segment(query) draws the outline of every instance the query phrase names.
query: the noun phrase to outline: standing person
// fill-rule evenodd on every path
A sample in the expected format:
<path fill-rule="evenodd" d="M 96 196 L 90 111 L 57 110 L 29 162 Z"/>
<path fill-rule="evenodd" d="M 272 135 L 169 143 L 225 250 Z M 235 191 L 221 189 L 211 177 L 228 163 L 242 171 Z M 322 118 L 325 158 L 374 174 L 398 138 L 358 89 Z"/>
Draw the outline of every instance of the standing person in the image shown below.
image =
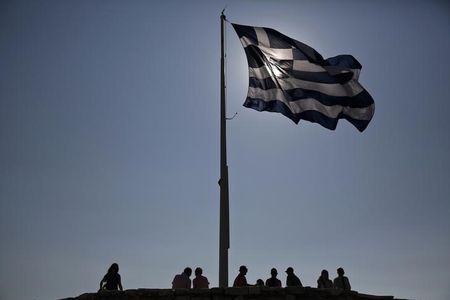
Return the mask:
<path fill-rule="evenodd" d="M 246 279 L 245 275 L 247 274 L 248 270 L 246 266 L 245 265 L 241 265 L 239 269 L 239 273 L 235 279 L 233 285 L 233 287 L 244 287 L 249 286 Z"/>
<path fill-rule="evenodd" d="M 188 277 L 190 277 L 192 273 L 192 269 L 188 267 L 186 267 L 182 273 L 175 276 L 172 283 L 172 288 L 175 289 L 190 289 L 191 287 L 191 279 Z"/>
<path fill-rule="evenodd" d="M 333 288 L 333 284 L 331 280 L 329 278 L 329 274 L 327 270 L 322 270 L 321 274 L 317 281 L 317 288 Z"/>
<path fill-rule="evenodd" d="M 338 277 L 334 279 L 333 286 L 334 284 L 334 288 L 336 288 L 350 291 L 351 290 L 351 286 L 347 277 L 343 275 L 345 274 L 345 273 L 343 268 L 341 267 L 337 269 L 337 271 Z"/>
<path fill-rule="evenodd" d="M 268 287 L 281 287 L 282 285 L 280 280 L 278 279 L 277 278 L 277 273 L 278 275 L 276 268 L 272 268 L 271 271 L 271 276 L 268 280 L 267 278 L 265 285 Z"/>
<path fill-rule="evenodd" d="M 298 286 L 303 287 L 303 286 L 299 278 L 294 274 L 294 270 L 292 267 L 288 267 L 286 271 L 287 275 L 286 282 L 286 286 Z"/>
<path fill-rule="evenodd" d="M 119 273 L 118 274 L 119 268 L 119 267 L 117 263 L 113 263 L 109 268 L 107 272 L 104 276 L 100 282 L 100 290 L 116 290 L 120 289 L 121 291 L 123 290 L 121 281 L 121 277 Z"/>
<path fill-rule="evenodd" d="M 197 267 L 194 272 L 196 277 L 193 280 L 193 289 L 208 289 L 209 287 L 209 283 L 208 279 L 204 276 L 202 276 L 202 269 L 199 267 Z"/>

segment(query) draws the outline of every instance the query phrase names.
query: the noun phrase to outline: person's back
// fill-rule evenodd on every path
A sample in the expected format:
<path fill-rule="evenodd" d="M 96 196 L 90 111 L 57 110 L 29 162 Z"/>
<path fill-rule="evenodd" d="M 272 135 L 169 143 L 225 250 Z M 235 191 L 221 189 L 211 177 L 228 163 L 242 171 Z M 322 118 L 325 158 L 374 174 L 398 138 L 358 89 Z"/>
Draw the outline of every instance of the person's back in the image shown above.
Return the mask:
<path fill-rule="evenodd" d="M 298 286 L 303 287 L 301 282 L 299 278 L 294 274 L 294 271 L 292 267 L 288 267 L 290 268 L 287 268 L 286 273 L 287 273 L 286 286 L 290 287 L 291 286 Z"/>
<path fill-rule="evenodd" d="M 334 288 L 346 290 L 351 290 L 351 286 L 349 282 L 349 279 L 345 276 L 343 275 L 345 274 L 343 268 L 339 268 L 337 269 L 338 277 L 335 278 L 333 282 Z"/>
<path fill-rule="evenodd" d="M 191 287 L 191 282 L 190 278 L 189 278 L 192 273 L 192 270 L 189 268 L 185 268 L 185 269 L 182 274 L 177 274 L 174 278 L 172 284 L 172 288 L 175 289 L 190 289 Z"/>
<path fill-rule="evenodd" d="M 121 277 L 119 273 L 118 274 L 119 268 L 119 267 L 117 263 L 113 263 L 108 270 L 100 282 L 100 290 L 104 289 L 107 290 L 119 290 L 117 289 L 123 290 L 122 284 L 121 281 Z"/>
<path fill-rule="evenodd" d="M 337 288 L 345 290 L 351 290 L 351 287 L 348 278 L 345 276 L 340 276 L 336 278 L 335 278 L 333 282 L 334 289 L 335 288 Z"/>
<path fill-rule="evenodd" d="M 103 280 L 105 283 L 103 287 L 104 289 L 109 290 L 118 290 L 118 286 L 121 281 L 121 279 L 120 274 L 116 273 L 117 274 L 106 274 L 103 279 Z"/>
<path fill-rule="evenodd" d="M 209 282 L 207 278 L 205 276 L 199 275 L 200 276 L 196 276 L 193 280 L 193 289 L 205 289 L 209 288 Z"/>
<path fill-rule="evenodd" d="M 196 267 L 195 273 L 196 277 L 193 280 L 193 289 L 205 289 L 209 288 L 209 283 L 208 279 L 204 276 L 202 276 L 202 269 L 198 267 L 197 269 Z"/>

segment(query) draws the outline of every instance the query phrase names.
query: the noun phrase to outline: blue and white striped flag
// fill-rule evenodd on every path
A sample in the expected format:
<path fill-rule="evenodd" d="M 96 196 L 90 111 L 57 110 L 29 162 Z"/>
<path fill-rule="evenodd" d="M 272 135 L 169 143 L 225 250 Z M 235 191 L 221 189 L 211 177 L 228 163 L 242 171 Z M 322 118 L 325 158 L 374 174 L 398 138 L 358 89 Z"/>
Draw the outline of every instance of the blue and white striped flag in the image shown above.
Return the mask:
<path fill-rule="evenodd" d="M 301 119 L 316 123 L 334 131 L 339 119 L 345 118 L 361 132 L 367 127 L 374 113 L 374 100 L 358 81 L 358 77 L 362 66 L 352 55 L 340 55 L 325 60 L 317 51 L 305 44 L 284 35 L 270 28 L 256 27 L 232 24 L 245 50 L 249 67 L 249 86 L 248 93 L 244 106 L 260 111 L 279 112 L 292 120 L 297 124 Z"/>

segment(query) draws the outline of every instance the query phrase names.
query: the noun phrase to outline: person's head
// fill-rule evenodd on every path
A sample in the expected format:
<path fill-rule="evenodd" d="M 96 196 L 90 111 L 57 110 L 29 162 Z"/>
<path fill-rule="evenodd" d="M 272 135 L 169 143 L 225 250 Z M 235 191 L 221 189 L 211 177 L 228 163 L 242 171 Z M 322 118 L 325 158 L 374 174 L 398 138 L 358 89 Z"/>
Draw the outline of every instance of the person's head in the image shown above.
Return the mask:
<path fill-rule="evenodd" d="M 271 271 L 271 275 L 272 277 L 276 277 L 278 273 L 276 269 L 277 268 L 272 268 Z"/>
<path fill-rule="evenodd" d="M 327 270 L 322 270 L 321 273 L 321 277 L 324 279 L 329 279 L 329 274 Z"/>
<path fill-rule="evenodd" d="M 294 273 L 294 269 L 292 267 L 288 267 L 286 270 L 286 272 L 289 276 L 290 275 Z"/>
<path fill-rule="evenodd" d="M 258 279 L 256 282 L 256 286 L 264 286 L 264 281 L 262 279 Z"/>
<path fill-rule="evenodd" d="M 243 266 L 240 266 L 239 271 L 240 274 L 246 275 L 248 270 L 246 266 L 245 265 L 241 265 Z"/>
<path fill-rule="evenodd" d="M 192 273 L 192 269 L 190 267 L 186 267 L 183 272 L 185 274 L 189 277 L 189 275 L 190 277 Z"/>
<path fill-rule="evenodd" d="M 341 267 L 337 269 L 337 273 L 339 276 L 343 276 L 345 273 L 343 268 Z"/>
<path fill-rule="evenodd" d="M 113 263 L 109 268 L 107 273 L 110 274 L 117 274 L 119 270 L 119 267 L 117 263 Z"/>
<path fill-rule="evenodd" d="M 198 266 L 195 270 L 195 275 L 198 276 L 202 275 L 202 269 L 199 267 Z"/>

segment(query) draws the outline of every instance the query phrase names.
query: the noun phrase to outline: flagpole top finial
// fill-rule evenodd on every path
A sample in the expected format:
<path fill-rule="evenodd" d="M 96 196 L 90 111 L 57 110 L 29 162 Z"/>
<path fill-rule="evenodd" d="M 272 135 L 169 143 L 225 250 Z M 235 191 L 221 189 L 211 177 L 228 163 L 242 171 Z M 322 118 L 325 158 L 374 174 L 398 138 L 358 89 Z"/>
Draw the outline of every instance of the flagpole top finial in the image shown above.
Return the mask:
<path fill-rule="evenodd" d="M 225 14 L 224 16 L 225 9 L 226 11 L 227 6 L 225 6 L 222 11 L 221 14 L 221 18 L 222 16 L 225 20 L 226 18 Z"/>

